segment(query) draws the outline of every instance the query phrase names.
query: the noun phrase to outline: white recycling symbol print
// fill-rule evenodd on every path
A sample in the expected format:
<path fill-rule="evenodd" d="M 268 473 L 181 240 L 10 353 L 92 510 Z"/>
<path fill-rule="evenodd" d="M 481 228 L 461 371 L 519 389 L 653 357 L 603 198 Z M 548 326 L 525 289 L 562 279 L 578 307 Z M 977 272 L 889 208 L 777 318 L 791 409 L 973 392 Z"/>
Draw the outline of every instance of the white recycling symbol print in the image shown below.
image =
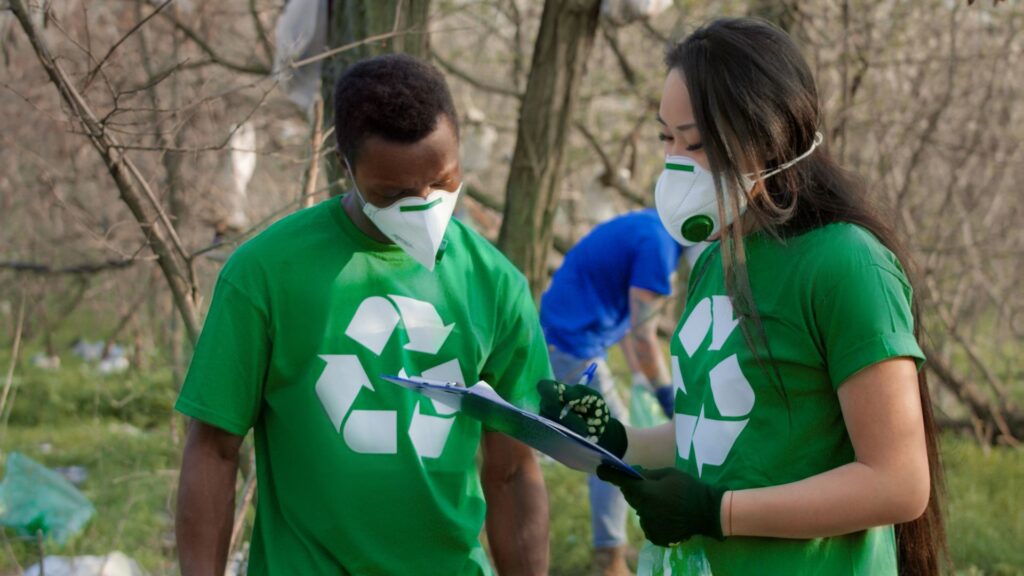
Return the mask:
<path fill-rule="evenodd" d="M 755 395 L 752 387 L 741 370 L 737 356 L 733 354 L 720 361 L 709 372 L 711 398 L 723 419 L 706 417 L 703 402 L 698 414 L 674 414 L 677 450 L 682 459 L 688 459 L 692 447 L 699 477 L 705 465 L 719 466 L 724 463 L 736 440 L 749 421 L 748 417 L 755 405 Z M 719 351 L 740 323 L 734 318 L 731 300 L 726 296 L 713 296 L 704 299 L 695 306 L 678 334 L 679 339 L 687 355 L 692 358 L 712 333 L 708 351 Z M 673 385 L 683 394 L 687 392 L 677 356 L 672 356 Z"/>
<path fill-rule="evenodd" d="M 352 354 L 320 355 L 326 364 L 315 386 L 315 391 L 334 427 L 353 451 L 368 454 L 397 454 L 397 412 L 393 410 L 351 410 L 356 398 L 364 388 L 372 392 L 374 388 L 358 357 Z M 403 296 L 369 297 L 361 303 L 344 333 L 377 356 L 381 354 L 399 323 L 403 324 L 409 338 L 404 349 L 433 355 L 437 354 L 453 329 L 454 324 L 445 325 L 432 304 Z M 442 454 L 453 423 L 455 410 L 443 405 L 435 406 L 436 417 L 422 413 L 422 405 L 432 403 L 424 397 L 415 406 L 408 433 L 415 449 L 421 458 L 438 458 Z M 466 385 L 458 359 L 452 359 L 421 372 L 421 377 Z M 398 376 L 407 376 L 403 368 Z"/>

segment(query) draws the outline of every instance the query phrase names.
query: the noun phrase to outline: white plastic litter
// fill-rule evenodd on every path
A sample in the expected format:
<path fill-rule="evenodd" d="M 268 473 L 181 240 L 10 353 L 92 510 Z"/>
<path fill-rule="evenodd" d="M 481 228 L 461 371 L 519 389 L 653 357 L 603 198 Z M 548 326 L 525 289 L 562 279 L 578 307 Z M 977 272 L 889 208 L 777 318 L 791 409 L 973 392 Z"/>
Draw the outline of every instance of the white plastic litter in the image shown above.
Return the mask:
<path fill-rule="evenodd" d="M 617 26 L 625 25 L 634 21 L 644 19 L 649 19 L 660 14 L 673 5 L 671 0 L 603 0 L 601 8 L 601 14 L 604 19 Z"/>
<path fill-rule="evenodd" d="M 577 217 L 589 228 L 615 217 L 619 212 L 620 194 L 614 189 L 604 185 L 598 176 L 586 184 L 582 192 L 582 198 L 578 205 Z M 619 168 L 619 178 L 628 181 L 630 177 L 628 169 Z"/>
<path fill-rule="evenodd" d="M 74 557 L 48 556 L 44 558 L 45 576 L 146 576 L 135 560 L 116 550 L 105 556 L 82 556 Z M 24 576 L 39 576 L 41 567 L 37 564 L 25 569 Z"/>
<path fill-rule="evenodd" d="M 44 353 L 37 353 L 31 357 L 30 362 L 32 366 L 44 370 L 51 371 L 58 370 L 61 364 L 61 360 L 59 356 L 55 355 L 51 356 Z"/>
<path fill-rule="evenodd" d="M 59 474 L 70 483 L 77 488 L 81 486 L 88 478 L 89 474 L 87 469 L 83 466 L 73 465 L 75 466 L 54 467 L 53 470 Z"/>
<path fill-rule="evenodd" d="M 491 164 L 494 146 L 498 139 L 497 129 L 487 123 L 483 112 L 475 108 L 470 108 L 466 116 L 466 120 L 462 129 L 461 152 L 461 164 L 465 173 L 476 173 L 481 172 L 489 168 Z"/>
<path fill-rule="evenodd" d="M 224 200 L 226 215 L 225 227 L 231 230 L 240 231 L 249 227 L 250 221 L 246 210 L 248 206 L 247 187 L 251 181 L 257 165 L 258 156 L 256 152 L 257 141 L 255 128 L 251 122 L 245 122 L 235 130 L 230 139 L 230 173 L 229 180 L 232 185 L 231 189 L 225 191 Z"/>
<path fill-rule="evenodd" d="M 316 62 L 297 68 L 292 67 L 292 63 L 324 52 L 326 48 L 327 0 L 290 0 L 286 5 L 277 23 L 275 34 L 276 51 L 274 61 L 274 74 L 280 85 L 290 99 L 306 110 L 310 110 L 321 89 L 321 62 Z"/>
<path fill-rule="evenodd" d="M 251 122 L 245 122 L 235 130 L 230 139 L 232 172 L 234 177 L 235 191 L 244 195 L 255 171 L 258 157 L 256 151 L 256 130 Z"/>
<path fill-rule="evenodd" d="M 105 375 L 122 373 L 128 370 L 130 364 L 128 359 L 123 356 L 108 356 L 99 362 L 97 369 L 100 373 Z"/>
<path fill-rule="evenodd" d="M 112 344 L 106 354 L 103 354 L 105 343 L 101 341 L 91 342 L 84 339 L 78 339 L 72 347 L 72 353 L 88 363 L 96 363 L 98 371 L 103 374 L 114 374 L 123 372 L 128 369 L 130 363 L 127 357 L 127 350 L 120 345 Z"/>
<path fill-rule="evenodd" d="M 103 352 L 104 342 L 100 341 L 92 342 L 82 339 L 78 339 L 72 347 L 72 352 L 81 359 L 87 362 L 96 362 L 100 360 Z"/>

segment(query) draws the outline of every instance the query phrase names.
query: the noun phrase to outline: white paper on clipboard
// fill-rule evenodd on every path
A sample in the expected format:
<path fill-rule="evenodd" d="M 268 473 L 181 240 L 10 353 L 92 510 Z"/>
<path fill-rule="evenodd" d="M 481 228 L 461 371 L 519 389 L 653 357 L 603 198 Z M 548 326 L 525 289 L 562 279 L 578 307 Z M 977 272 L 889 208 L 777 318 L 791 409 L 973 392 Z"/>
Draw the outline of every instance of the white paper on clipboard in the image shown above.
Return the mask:
<path fill-rule="evenodd" d="M 422 394 L 432 400 L 459 411 L 463 414 L 480 421 L 490 429 L 506 434 L 542 452 L 569 467 L 583 472 L 594 473 L 600 464 L 607 464 L 633 477 L 641 478 L 639 473 L 615 455 L 598 445 L 589 441 L 558 423 L 514 406 L 499 396 L 490 385 L 482 381 L 467 389 L 459 384 L 416 377 L 380 376 L 385 380 Z"/>

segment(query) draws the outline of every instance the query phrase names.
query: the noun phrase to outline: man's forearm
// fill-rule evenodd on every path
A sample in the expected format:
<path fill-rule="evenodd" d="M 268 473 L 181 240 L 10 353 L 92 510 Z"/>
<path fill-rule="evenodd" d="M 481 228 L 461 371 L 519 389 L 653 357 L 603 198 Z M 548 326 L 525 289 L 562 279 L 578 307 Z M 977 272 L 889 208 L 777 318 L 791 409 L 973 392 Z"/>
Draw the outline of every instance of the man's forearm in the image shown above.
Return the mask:
<path fill-rule="evenodd" d="M 671 377 L 666 366 L 657 333 L 657 325 L 660 310 L 667 301 L 665 297 L 645 289 L 631 287 L 629 292 L 630 302 L 631 326 L 630 332 L 632 353 L 637 367 L 634 372 L 640 371 L 654 387 L 671 384 Z"/>
<path fill-rule="evenodd" d="M 518 445 L 514 450 L 519 465 L 509 468 L 492 461 L 488 465 L 488 458 L 497 458 L 509 455 L 507 447 L 495 451 L 493 439 L 487 443 L 490 454 L 485 453 L 484 473 L 482 479 L 488 506 L 486 525 L 491 551 L 498 574 L 507 575 L 543 575 L 548 573 L 549 554 L 548 549 L 549 521 L 547 493 L 542 473 L 530 449 L 504 436 L 501 444 L 513 442 Z"/>
<path fill-rule="evenodd" d="M 191 436 L 184 452 L 178 495 L 176 523 L 176 533 L 180 568 L 182 576 L 220 576 L 224 574 L 234 516 L 235 481 L 238 467 L 238 458 L 225 458 L 209 448 L 198 443 Z"/>
<path fill-rule="evenodd" d="M 668 371 L 658 339 L 656 334 L 645 332 L 634 336 L 632 344 L 633 352 L 638 366 L 640 370 L 654 387 L 671 384 L 671 377 Z"/>
<path fill-rule="evenodd" d="M 627 333 L 627 335 L 619 341 L 619 345 L 622 352 L 628 368 L 632 374 L 643 374 L 642 368 L 637 361 L 634 349 L 633 337 L 632 333 Z"/>

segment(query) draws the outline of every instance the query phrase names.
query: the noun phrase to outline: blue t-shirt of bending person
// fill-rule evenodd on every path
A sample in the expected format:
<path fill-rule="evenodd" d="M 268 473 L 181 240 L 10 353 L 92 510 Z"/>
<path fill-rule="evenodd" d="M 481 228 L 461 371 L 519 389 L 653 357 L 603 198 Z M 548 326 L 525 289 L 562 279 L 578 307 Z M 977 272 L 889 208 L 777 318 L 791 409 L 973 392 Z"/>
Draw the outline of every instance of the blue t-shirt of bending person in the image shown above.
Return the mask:
<path fill-rule="evenodd" d="M 635 287 L 666 295 L 672 292 L 672 277 L 682 253 L 682 247 L 674 241 L 662 225 L 654 209 L 646 209 L 619 216 L 597 226 L 567 253 L 562 266 L 555 274 L 549 287 L 542 297 L 540 315 L 547 342 L 564 352 L 582 359 L 604 357 L 607 349 L 623 337 L 630 328 L 629 287 Z"/>

